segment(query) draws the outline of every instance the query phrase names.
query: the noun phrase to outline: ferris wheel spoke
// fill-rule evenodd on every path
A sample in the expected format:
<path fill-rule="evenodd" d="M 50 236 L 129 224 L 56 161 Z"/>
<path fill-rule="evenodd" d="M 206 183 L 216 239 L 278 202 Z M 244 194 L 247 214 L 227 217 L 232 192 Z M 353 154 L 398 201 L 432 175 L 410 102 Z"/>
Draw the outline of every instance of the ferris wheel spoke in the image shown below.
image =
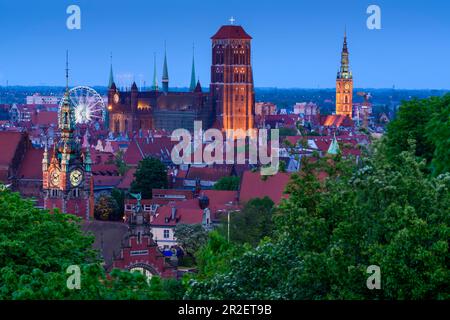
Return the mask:
<path fill-rule="evenodd" d="M 94 89 L 84 86 L 79 86 L 70 90 L 70 100 L 74 108 L 74 114 L 77 124 L 88 124 L 93 121 L 97 121 L 100 119 L 104 120 L 106 107 L 102 98 Z"/>

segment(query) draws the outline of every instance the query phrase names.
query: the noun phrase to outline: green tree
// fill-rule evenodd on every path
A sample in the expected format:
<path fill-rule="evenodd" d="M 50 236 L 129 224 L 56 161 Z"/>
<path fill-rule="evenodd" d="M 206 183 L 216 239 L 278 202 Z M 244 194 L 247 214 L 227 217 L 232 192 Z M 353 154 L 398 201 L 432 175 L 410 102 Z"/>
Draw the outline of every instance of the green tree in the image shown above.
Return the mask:
<path fill-rule="evenodd" d="M 439 103 L 436 104 L 435 111 L 429 120 L 426 126 L 426 135 L 427 141 L 434 145 L 434 151 L 431 162 L 431 169 L 434 175 L 436 176 L 442 173 L 450 172 L 450 94 L 448 94 L 441 99 Z"/>
<path fill-rule="evenodd" d="M 130 192 L 135 193 L 141 193 L 143 199 L 152 199 L 152 189 L 157 188 L 167 188 L 168 183 L 167 178 L 167 169 L 165 165 L 159 160 L 154 158 L 144 158 L 139 164 L 137 169 L 134 175 L 135 179 L 132 183 Z"/>
<path fill-rule="evenodd" d="M 432 97 L 428 99 L 416 100 L 418 99 L 403 103 L 398 111 L 396 119 L 389 124 L 386 140 L 387 148 L 387 155 L 392 158 L 404 151 L 408 150 L 409 140 L 414 140 L 416 144 L 415 155 L 426 160 L 427 164 L 426 170 L 431 171 L 435 176 L 450 170 L 450 110 L 450 93 L 443 97 Z"/>
<path fill-rule="evenodd" d="M 266 197 L 262 199 L 258 198 L 252 199 L 246 203 L 242 210 L 231 214 L 230 233 L 230 240 L 239 244 L 243 244 L 247 243 L 255 247 L 265 236 L 269 236 L 272 231 L 272 213 L 274 205 L 273 201 L 270 198 Z M 227 217 L 224 217 L 222 222 L 223 228 L 221 229 L 223 234 L 226 235 L 227 231 Z"/>
<path fill-rule="evenodd" d="M 281 203 L 274 218 L 275 228 L 271 239 L 266 238 L 254 249 L 246 250 L 231 259 L 227 267 L 209 277 L 191 279 L 186 294 L 186 298 L 220 299 L 450 299 L 448 284 L 450 273 L 447 267 L 449 257 L 448 248 L 448 238 L 450 234 L 448 209 L 450 205 L 450 175 L 446 174 L 435 178 L 427 176 L 424 172 L 425 163 L 416 157 L 413 144 L 410 149 L 393 156 L 386 156 L 386 144 L 376 145 L 373 158 L 364 160 L 359 168 L 337 157 L 317 162 L 303 167 L 302 175 L 295 175 L 288 188 L 289 198 Z M 381 269 L 382 290 L 368 290 L 366 286 L 367 275 L 366 270 L 369 265 L 378 265 Z M 319 171 L 326 171 L 329 179 L 319 180 L 316 176 Z"/>
<path fill-rule="evenodd" d="M 117 217 L 120 216 L 120 211 L 121 211 L 115 199 L 110 196 L 100 196 L 98 200 L 96 202 L 94 208 L 94 216 L 96 219 L 105 221 L 110 220 L 118 220 Z"/>
<path fill-rule="evenodd" d="M 236 191 L 239 189 L 240 183 L 240 178 L 236 176 L 225 176 L 227 177 L 223 177 L 217 181 L 214 185 L 213 189 L 215 190 Z"/>
<path fill-rule="evenodd" d="M 115 221 L 119 221 L 122 220 L 124 212 L 125 200 L 125 192 L 122 190 L 115 188 L 111 191 L 111 196 L 115 201 L 117 205 L 118 209 L 117 214 L 112 216 L 111 220 Z"/>
<path fill-rule="evenodd" d="M 216 230 L 209 233 L 207 241 L 196 253 L 196 258 L 198 273 L 196 279 L 206 279 L 214 277 L 215 275 L 229 271 L 232 258 L 238 256 L 239 249 L 235 244 L 228 242 L 226 238 L 217 231 Z"/>
<path fill-rule="evenodd" d="M 45 210 L 35 208 L 33 201 L 21 199 L 19 194 L 8 191 L 0 191 L 0 300 L 15 299 L 37 299 L 41 300 L 54 299 L 96 300 L 103 299 L 180 299 L 184 292 L 182 284 L 173 280 L 164 280 L 154 276 L 150 282 L 140 273 L 117 270 L 113 270 L 107 277 L 98 257 L 98 252 L 92 249 L 94 238 L 86 235 L 81 231 L 80 219 L 72 215 L 62 214 L 57 211 L 52 214 Z M 67 266 L 78 265 L 81 270 L 81 290 L 71 290 L 67 288 L 67 281 L 70 274 L 66 273 Z"/>
<path fill-rule="evenodd" d="M 182 248 L 185 254 L 189 255 L 190 257 L 194 257 L 195 253 L 200 249 L 200 247 L 206 243 L 208 237 L 208 233 L 201 224 L 177 224 L 174 231 L 174 235 L 178 242 Z"/>

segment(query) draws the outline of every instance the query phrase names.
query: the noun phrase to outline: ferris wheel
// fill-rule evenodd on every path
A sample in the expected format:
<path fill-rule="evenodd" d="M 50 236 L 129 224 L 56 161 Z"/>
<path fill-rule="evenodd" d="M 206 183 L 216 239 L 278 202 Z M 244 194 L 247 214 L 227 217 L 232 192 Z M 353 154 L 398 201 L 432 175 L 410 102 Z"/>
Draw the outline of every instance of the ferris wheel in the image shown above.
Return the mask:
<path fill-rule="evenodd" d="M 89 87 L 85 86 L 79 86 L 72 88 L 69 92 L 69 96 L 70 100 L 74 107 L 74 111 L 75 121 L 78 124 L 87 124 L 100 121 L 105 122 L 106 116 L 106 107 L 104 102 L 101 96 L 93 89 Z M 64 100 L 61 100 L 60 107 L 62 102 Z"/>

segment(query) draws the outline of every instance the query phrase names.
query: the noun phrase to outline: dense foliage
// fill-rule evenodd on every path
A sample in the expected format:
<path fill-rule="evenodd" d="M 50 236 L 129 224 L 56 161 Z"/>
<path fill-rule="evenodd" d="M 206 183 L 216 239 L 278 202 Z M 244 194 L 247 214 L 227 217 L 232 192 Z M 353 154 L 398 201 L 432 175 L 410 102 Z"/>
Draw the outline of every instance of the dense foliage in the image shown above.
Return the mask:
<path fill-rule="evenodd" d="M 407 102 L 401 107 L 396 120 L 390 124 L 388 134 L 372 146 L 370 156 L 361 160 L 358 164 L 341 159 L 340 155 L 322 159 L 314 163 L 303 162 L 301 175 L 294 175 L 287 189 L 289 196 L 274 212 L 274 226 L 272 236 L 264 238 L 255 248 L 229 243 L 221 235 L 211 234 L 207 244 L 198 252 L 199 274 L 188 282 L 185 298 L 196 299 L 450 299 L 449 245 L 450 195 L 450 149 L 449 96 Z M 367 268 L 372 265 L 380 266 L 382 290 L 369 290 L 366 283 L 369 275 Z M 318 179 L 318 172 L 326 172 L 327 179 Z"/>
<path fill-rule="evenodd" d="M 262 199 L 256 198 L 247 202 L 242 210 L 231 214 L 230 221 L 230 241 L 240 244 L 244 244 L 247 243 L 255 247 L 265 236 L 269 236 L 272 231 L 272 213 L 274 205 L 273 201 L 270 198 L 266 197 Z M 222 224 L 224 227 L 220 229 L 223 235 L 227 235 L 227 225 L 228 223 L 226 215 L 223 219 Z"/>
<path fill-rule="evenodd" d="M 372 145 L 370 156 L 357 162 L 343 159 L 339 155 L 302 163 L 302 172 L 293 176 L 286 190 L 290 197 L 275 208 L 269 199 L 253 199 L 238 213 L 233 213 L 229 242 L 223 230 L 213 231 L 207 237 L 200 226 L 177 226 L 176 234 L 186 251 L 195 258 L 198 274 L 185 276 L 183 282 L 154 278 L 148 283 L 142 274 L 114 270 L 107 278 L 98 260 L 98 253 L 92 250 L 93 238 L 82 233 L 77 217 L 57 213 L 51 214 L 35 208 L 31 201 L 20 199 L 18 194 L 7 191 L 0 192 L 0 299 L 179 299 L 183 297 L 191 299 L 450 299 L 449 243 L 450 231 L 450 153 L 449 96 L 407 102 L 401 107 L 386 136 Z M 154 159 L 145 159 L 140 164 L 133 187 L 135 192 L 149 192 L 167 182 L 165 165 Z M 79 265 L 81 269 L 81 290 L 69 290 L 66 285 L 67 278 L 66 269 L 69 265 Z M 369 265 L 379 265 L 381 273 L 381 290 L 369 290 L 366 285 Z"/>
<path fill-rule="evenodd" d="M 226 176 L 228 177 L 223 177 L 217 181 L 214 185 L 214 190 L 234 191 L 238 190 L 240 184 L 240 180 L 239 177 L 235 176 Z"/>
<path fill-rule="evenodd" d="M 178 224 L 175 228 L 174 235 L 183 250 L 185 254 L 192 256 L 206 243 L 208 236 L 207 232 L 201 224 L 191 224 L 193 225 L 185 224 Z"/>
<path fill-rule="evenodd" d="M 46 211 L 35 208 L 32 201 L 21 199 L 18 194 L 7 191 L 0 191 L 0 299 L 181 299 L 183 292 L 181 283 L 171 280 L 162 280 L 154 276 L 148 284 L 144 275 L 117 270 L 113 270 L 108 279 L 98 259 L 98 253 L 92 249 L 93 237 L 83 234 L 79 225 L 80 220 L 72 215 L 58 213 L 50 214 Z M 67 281 L 72 274 L 65 272 L 70 265 L 79 265 L 81 273 L 80 289 L 68 289 Z"/>
<path fill-rule="evenodd" d="M 450 171 L 450 93 L 443 97 L 434 97 L 427 99 L 405 102 L 400 108 L 397 114 L 397 119 L 389 124 L 387 137 L 388 155 L 392 157 L 397 155 L 408 148 L 408 140 L 415 140 L 417 146 L 415 152 L 416 156 L 423 158 L 427 161 L 427 168 L 436 176 L 442 173 Z"/>
<path fill-rule="evenodd" d="M 167 178 L 167 169 L 165 165 L 159 160 L 154 158 L 149 157 L 143 159 L 139 164 L 137 169 L 134 175 L 135 179 L 131 185 L 131 193 L 141 193 L 143 199 L 152 199 L 152 188 L 167 188 L 168 183 Z"/>
<path fill-rule="evenodd" d="M 417 161 L 411 152 L 402 152 L 393 164 L 387 161 L 380 151 L 373 158 L 349 176 L 345 167 L 349 165 L 336 158 L 328 179 L 319 182 L 315 173 L 330 166 L 330 161 L 320 161 L 312 165 L 304 164 L 304 175 L 294 177 L 288 189 L 290 197 L 279 206 L 275 219 L 275 235 L 270 239 L 265 239 L 254 249 L 242 248 L 243 253 L 235 256 L 225 270 L 192 280 L 186 294 L 187 298 L 210 299 L 411 299 L 449 298 L 448 284 L 450 275 L 446 263 L 449 257 L 448 252 L 450 193 L 450 175 L 444 175 L 437 178 L 428 178 L 422 171 L 423 163 Z M 366 283 L 368 276 L 366 270 L 369 265 L 377 265 L 381 267 L 382 290 L 368 290 Z M 220 257 L 213 258 L 220 261 Z"/>
<path fill-rule="evenodd" d="M 121 213 L 123 210 L 123 206 L 121 209 L 118 205 L 117 202 L 113 197 L 104 195 L 99 197 L 95 204 L 94 209 L 94 217 L 99 220 L 107 221 L 108 220 L 117 221 L 121 219 Z"/>

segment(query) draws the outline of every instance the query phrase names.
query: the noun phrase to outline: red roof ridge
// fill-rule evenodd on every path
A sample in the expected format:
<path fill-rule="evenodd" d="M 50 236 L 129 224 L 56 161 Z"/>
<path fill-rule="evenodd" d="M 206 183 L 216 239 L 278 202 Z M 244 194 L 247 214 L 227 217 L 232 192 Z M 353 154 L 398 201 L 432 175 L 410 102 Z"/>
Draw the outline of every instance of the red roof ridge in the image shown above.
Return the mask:
<path fill-rule="evenodd" d="M 217 33 L 210 38 L 213 39 L 244 39 L 248 39 L 248 40 L 252 39 L 252 37 L 246 33 L 242 26 L 238 25 L 224 25 L 216 32 Z"/>

